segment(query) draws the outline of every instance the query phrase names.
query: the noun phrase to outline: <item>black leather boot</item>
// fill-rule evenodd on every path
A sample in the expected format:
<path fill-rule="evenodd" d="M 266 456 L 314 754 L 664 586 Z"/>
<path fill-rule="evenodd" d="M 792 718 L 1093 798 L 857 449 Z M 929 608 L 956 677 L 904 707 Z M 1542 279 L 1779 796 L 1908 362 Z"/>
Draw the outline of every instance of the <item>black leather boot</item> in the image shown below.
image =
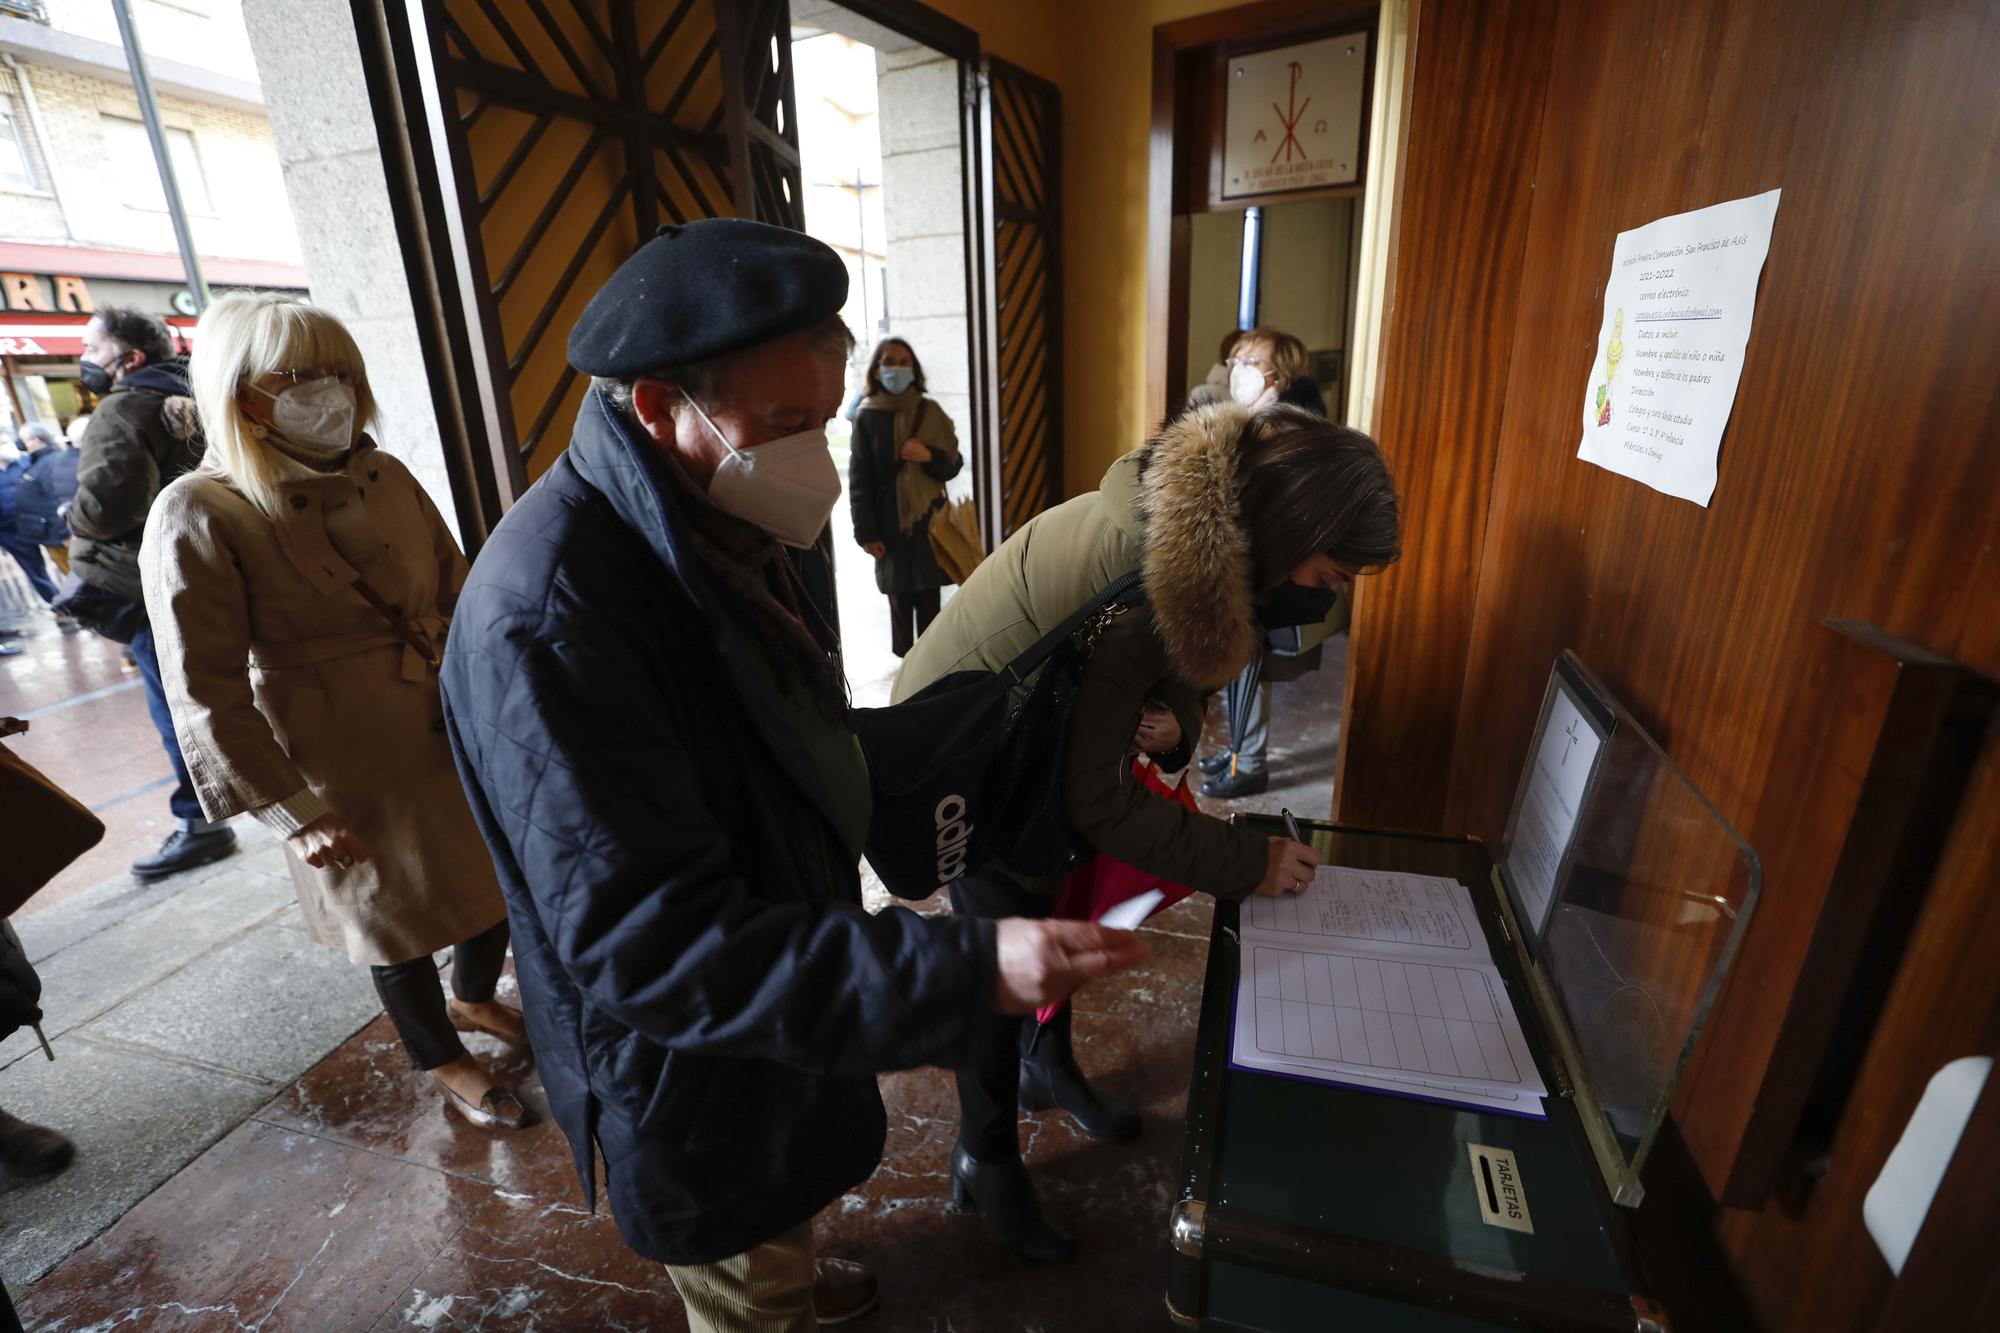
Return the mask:
<path fill-rule="evenodd" d="M 1234 753 L 1225 748 L 1201 758 L 1197 765 L 1199 772 L 1206 777 L 1213 777 L 1223 773 L 1229 769 L 1234 758 Z"/>
<path fill-rule="evenodd" d="M 129 869 L 134 878 L 143 882 L 156 880 L 225 858 L 237 851 L 237 840 L 234 831 L 224 825 L 214 824 L 197 831 L 184 826 L 175 830 L 156 853 L 133 863 Z"/>
<path fill-rule="evenodd" d="M 1019 1102 L 1022 1108 L 1031 1111 L 1058 1108 L 1066 1112 L 1091 1137 L 1127 1141 L 1137 1138 L 1141 1131 L 1141 1121 L 1135 1109 L 1122 1102 L 1102 1100 L 1079 1071 L 1073 1067 L 1052 1066 L 1025 1059 L 1021 1061 Z"/>
<path fill-rule="evenodd" d="M 74 1144 L 63 1135 L 53 1129 L 21 1120 L 4 1112 L 0 1112 L 0 1174 L 26 1179 L 54 1174 L 68 1166 L 75 1154 Z"/>
<path fill-rule="evenodd" d="M 1074 1258 L 1075 1242 L 1045 1222 L 1024 1164 L 1017 1154 L 999 1162 L 979 1162 L 960 1144 L 953 1147 L 951 1201 L 955 1208 L 974 1210 L 1018 1257 L 1033 1263 L 1066 1264 Z"/>
<path fill-rule="evenodd" d="M 1269 783 L 1268 776 L 1262 771 L 1241 771 L 1233 773 L 1225 772 L 1202 784 L 1201 795 L 1218 799 L 1238 798 L 1264 793 L 1268 788 Z"/>

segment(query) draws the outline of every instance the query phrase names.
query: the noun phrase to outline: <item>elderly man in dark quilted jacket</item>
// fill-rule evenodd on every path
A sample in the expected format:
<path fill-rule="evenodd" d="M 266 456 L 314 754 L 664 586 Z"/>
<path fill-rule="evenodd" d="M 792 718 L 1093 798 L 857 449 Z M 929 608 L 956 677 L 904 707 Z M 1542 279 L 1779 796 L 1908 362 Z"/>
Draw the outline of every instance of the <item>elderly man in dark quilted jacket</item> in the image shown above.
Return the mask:
<path fill-rule="evenodd" d="M 849 335 L 839 321 L 847 273 L 832 249 L 798 233 L 727 218 L 665 229 L 623 266 L 587 308 L 568 342 L 571 365 L 592 377 L 568 450 L 493 531 L 460 598 L 443 669 L 448 734 L 507 896 L 525 1015 L 552 1111 L 570 1141 L 587 1196 L 600 1150 L 619 1229 L 635 1251 L 667 1263 L 695 1329 L 791 1333 L 853 1317 L 875 1301 L 872 1275 L 813 1263 L 812 1216 L 874 1172 L 886 1137 L 876 1072 L 962 1059 L 974 1018 L 994 1007 L 1018 1014 L 1143 954 L 1130 937 L 1080 922 L 974 921 L 861 909 L 857 863 L 872 809 L 867 767 L 848 722 L 835 645 L 786 552 L 814 545 L 840 492 L 821 427 L 838 410 Z"/>

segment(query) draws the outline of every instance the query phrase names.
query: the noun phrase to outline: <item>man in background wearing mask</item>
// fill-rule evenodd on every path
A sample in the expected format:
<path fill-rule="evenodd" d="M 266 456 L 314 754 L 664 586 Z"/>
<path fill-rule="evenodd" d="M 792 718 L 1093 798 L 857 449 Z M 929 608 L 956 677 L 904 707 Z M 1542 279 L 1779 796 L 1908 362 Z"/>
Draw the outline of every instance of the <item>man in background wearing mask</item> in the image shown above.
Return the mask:
<path fill-rule="evenodd" d="M 19 566 L 35 593 L 46 603 L 54 602 L 55 589 L 39 546 L 17 530 L 19 493 L 30 472 L 33 444 L 24 451 L 16 442 L 13 431 L 0 432 L 0 546 Z M 24 427 L 21 442 L 27 444 L 28 438 Z"/>
<path fill-rule="evenodd" d="M 53 566 L 59 577 L 68 575 L 68 530 L 63 518 L 75 491 L 80 451 L 47 422 L 33 421 L 23 424 L 19 431 L 20 445 L 29 454 L 15 497 L 10 553 L 29 570 L 32 582 L 33 572 Z M 81 628 L 67 612 L 56 611 L 59 627 L 67 634 Z M 56 589 L 51 585 L 43 600 L 54 602 Z"/>
<path fill-rule="evenodd" d="M 234 831 L 204 818 L 177 741 L 161 681 L 151 625 L 146 618 L 137 557 L 148 514 L 164 486 L 199 463 L 202 449 L 184 357 L 177 355 L 166 325 L 136 309 L 99 307 L 85 328 L 79 378 L 85 388 L 102 397 L 81 447 L 74 494 L 65 515 L 71 534 L 70 573 L 58 602 L 87 627 L 127 643 L 143 683 L 147 706 L 178 781 L 168 801 L 177 824 L 157 853 L 133 863 L 131 873 L 140 880 L 153 880 L 226 857 L 237 848 Z"/>
<path fill-rule="evenodd" d="M 461 595 L 443 669 L 448 734 L 507 896 L 526 1019 L 550 1104 L 594 1204 L 594 1151 L 601 1148 L 615 1218 L 629 1246 L 668 1265 L 695 1329 L 792 1333 L 853 1318 L 875 1303 L 873 1275 L 813 1256 L 812 1216 L 875 1171 L 886 1135 L 876 1072 L 960 1060 L 976 1016 L 995 1008 L 1018 1014 L 1143 955 L 1131 936 L 1078 922 L 975 921 L 862 910 L 857 865 L 871 814 L 869 772 L 847 716 L 838 656 L 786 553 L 817 540 L 841 491 L 822 427 L 839 408 L 851 336 L 840 320 L 847 271 L 832 249 L 799 233 L 734 218 L 662 228 L 595 295 L 568 339 L 570 364 L 593 378 L 567 451 L 492 532 Z"/>

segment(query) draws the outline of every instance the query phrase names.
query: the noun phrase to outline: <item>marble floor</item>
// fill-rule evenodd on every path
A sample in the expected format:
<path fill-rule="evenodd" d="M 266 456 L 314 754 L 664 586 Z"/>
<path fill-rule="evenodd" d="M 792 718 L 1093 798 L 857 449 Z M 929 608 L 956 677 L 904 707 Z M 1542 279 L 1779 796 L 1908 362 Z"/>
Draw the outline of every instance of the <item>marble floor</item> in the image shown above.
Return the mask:
<path fill-rule="evenodd" d="M 25 1328 L 50 1333 L 88 1329 L 229 1330 L 499 1329 L 568 1330 L 685 1328 L 681 1307 L 663 1270 L 625 1250 L 607 1213 L 587 1214 L 561 1133 L 546 1121 L 514 1135 L 482 1135 L 449 1116 L 405 1060 L 386 1018 L 376 1019 L 17 1299 Z M 1146 1329 L 1158 1325 L 1164 1241 L 1209 912 L 1194 901 L 1158 916 L 1145 933 L 1153 954 L 1143 969 L 1077 997 L 1078 1058 L 1107 1086 L 1141 1105 L 1146 1131 L 1135 1145 L 1090 1142 L 1055 1112 L 1024 1118 L 1023 1143 L 1051 1211 L 1081 1242 L 1078 1262 L 1060 1270 L 1029 1269 L 1009 1259 L 973 1216 L 949 1212 L 944 1194 L 956 1112 L 949 1076 L 928 1069 L 883 1078 L 890 1119 L 889 1151 L 874 1178 L 828 1207 L 816 1228 L 822 1251 L 872 1263 L 884 1281 L 884 1306 L 856 1327 L 874 1330 Z M 472 1045 L 523 1083 L 529 1103 L 540 1104 L 532 1067 L 484 1037 Z"/>
<path fill-rule="evenodd" d="M 687 1325 L 664 1270 L 626 1251 L 607 1212 L 585 1213 L 565 1142 L 547 1121 L 513 1135 L 482 1135 L 448 1115 L 422 1076 L 409 1070 L 386 1019 L 378 1016 L 270 1098 L 16 1299 L 25 1328 L 45 1333 L 146 1329 L 326 1333 L 362 1329 L 675 1330 Z M 948 1075 L 929 1069 L 883 1078 L 891 1125 L 886 1159 L 871 1180 L 827 1207 L 816 1226 L 822 1251 L 872 1263 L 883 1280 L 882 1308 L 851 1327 L 866 1333 L 1161 1329 L 1166 1217 L 1171 1203 L 1210 913 L 1206 900 L 1190 900 L 1148 922 L 1149 963 L 1076 997 L 1078 1059 L 1108 1089 L 1140 1105 L 1146 1126 L 1137 1144 L 1096 1144 L 1054 1112 L 1023 1118 L 1023 1143 L 1050 1212 L 1080 1240 L 1078 1261 L 1058 1270 L 1016 1264 L 971 1216 L 950 1212 L 944 1196 L 956 1111 Z M 1328 810 L 1342 656 L 1331 653 L 1327 669 L 1277 691 L 1272 791 L 1243 805 L 1322 815 Z M 470 1043 L 520 1080 L 529 1104 L 540 1103 L 533 1067 L 482 1036 Z M 0 1215 L 33 1190 L 61 1188 L 63 1177 L 0 1194 Z"/>

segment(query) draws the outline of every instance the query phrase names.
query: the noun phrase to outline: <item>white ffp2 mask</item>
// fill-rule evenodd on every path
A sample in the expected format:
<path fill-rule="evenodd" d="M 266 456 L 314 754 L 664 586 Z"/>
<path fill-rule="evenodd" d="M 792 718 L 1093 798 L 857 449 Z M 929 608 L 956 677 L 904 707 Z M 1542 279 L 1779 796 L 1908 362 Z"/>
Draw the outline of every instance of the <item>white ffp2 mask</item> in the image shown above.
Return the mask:
<path fill-rule="evenodd" d="M 1266 388 L 1266 379 L 1264 373 L 1253 366 L 1239 362 L 1230 369 L 1229 388 L 1231 398 L 1241 406 L 1252 407 L 1263 395 Z"/>
<path fill-rule="evenodd" d="M 841 494 L 841 481 L 823 428 L 797 432 L 743 451 L 732 444 L 691 396 L 686 401 L 728 451 L 709 483 L 708 498 L 715 507 L 753 524 L 784 545 L 802 549 L 814 545 Z"/>
<path fill-rule="evenodd" d="M 332 456 L 347 450 L 353 443 L 357 399 L 354 387 L 329 375 L 320 379 L 292 385 L 276 395 L 253 383 L 251 387 L 273 399 L 272 424 L 286 441 L 310 452 Z"/>

